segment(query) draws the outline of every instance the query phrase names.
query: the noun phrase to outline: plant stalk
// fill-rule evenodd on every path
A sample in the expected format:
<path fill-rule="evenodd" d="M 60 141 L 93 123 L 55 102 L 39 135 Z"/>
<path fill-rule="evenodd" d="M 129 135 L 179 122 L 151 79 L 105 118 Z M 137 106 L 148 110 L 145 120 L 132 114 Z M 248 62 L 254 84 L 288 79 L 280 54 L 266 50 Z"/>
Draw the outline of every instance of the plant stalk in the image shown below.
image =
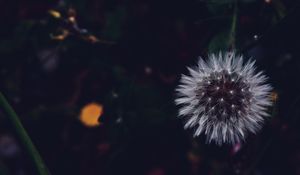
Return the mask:
<path fill-rule="evenodd" d="M 48 175 L 50 174 L 47 169 L 47 168 L 44 163 L 36 148 L 35 147 L 26 131 L 23 126 L 18 116 L 11 106 L 10 105 L 2 93 L 0 91 L 0 109 L 3 110 L 4 114 L 6 115 L 13 126 L 15 130 L 17 135 L 21 141 L 27 152 L 29 153 L 30 157 L 34 164 L 38 173 L 38 175 Z"/>
<path fill-rule="evenodd" d="M 237 15 L 237 0 L 236 0 L 234 4 L 234 10 L 233 14 L 231 27 L 229 35 L 229 41 L 228 45 L 229 49 L 234 50 L 235 48 L 235 44 L 236 40 L 235 39 L 236 35 L 236 31 Z"/>

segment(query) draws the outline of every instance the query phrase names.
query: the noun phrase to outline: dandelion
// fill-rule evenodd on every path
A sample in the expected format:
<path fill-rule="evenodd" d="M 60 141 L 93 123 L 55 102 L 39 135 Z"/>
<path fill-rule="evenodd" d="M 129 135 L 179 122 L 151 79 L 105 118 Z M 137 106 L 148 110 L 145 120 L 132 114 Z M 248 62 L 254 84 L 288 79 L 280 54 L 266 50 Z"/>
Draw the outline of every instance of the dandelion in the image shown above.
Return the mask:
<path fill-rule="evenodd" d="M 256 73 L 255 62 L 250 60 L 246 63 L 243 63 L 243 56 L 238 56 L 233 52 L 225 52 L 227 53 L 216 55 L 210 55 L 207 62 L 200 58 L 197 66 L 193 68 L 188 68 L 190 76 L 182 75 L 180 82 L 181 83 L 176 90 L 177 94 L 176 104 L 180 107 L 179 112 L 179 116 L 183 116 L 187 119 L 185 125 L 185 129 L 190 128 L 195 128 L 194 137 L 204 133 L 209 143 L 213 141 L 219 145 L 226 143 L 233 144 L 238 143 L 246 138 L 247 132 L 256 133 L 262 126 L 263 121 L 265 117 L 269 116 L 267 112 L 267 108 L 272 105 L 270 93 L 272 87 L 266 83 L 267 77 L 261 72 Z"/>

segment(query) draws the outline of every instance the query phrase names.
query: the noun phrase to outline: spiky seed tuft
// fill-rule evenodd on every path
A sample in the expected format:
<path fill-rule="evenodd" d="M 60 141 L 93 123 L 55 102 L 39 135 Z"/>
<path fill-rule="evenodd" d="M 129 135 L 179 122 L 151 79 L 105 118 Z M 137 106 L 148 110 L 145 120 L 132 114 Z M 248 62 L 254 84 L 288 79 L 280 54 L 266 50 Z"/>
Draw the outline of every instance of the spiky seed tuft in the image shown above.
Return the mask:
<path fill-rule="evenodd" d="M 174 102 L 180 107 L 179 112 L 179 116 L 183 116 L 187 118 L 187 122 L 185 124 L 185 128 L 196 128 L 194 135 L 197 136 L 203 133 L 206 135 L 208 143 L 214 141 L 219 145 L 226 143 L 233 144 L 245 139 L 248 132 L 256 133 L 261 128 L 264 117 L 268 116 L 266 111 L 268 106 L 272 105 L 270 94 L 272 87 L 265 83 L 267 78 L 262 72 L 255 73 L 255 61 L 249 61 L 243 64 L 243 56 L 238 56 L 233 52 L 227 52 L 227 53 L 215 55 L 216 54 L 209 55 L 207 62 L 200 58 L 196 67 L 192 68 L 188 68 L 190 75 L 182 75 L 180 82 L 181 83 L 176 90 L 177 94 L 177 98 Z"/>

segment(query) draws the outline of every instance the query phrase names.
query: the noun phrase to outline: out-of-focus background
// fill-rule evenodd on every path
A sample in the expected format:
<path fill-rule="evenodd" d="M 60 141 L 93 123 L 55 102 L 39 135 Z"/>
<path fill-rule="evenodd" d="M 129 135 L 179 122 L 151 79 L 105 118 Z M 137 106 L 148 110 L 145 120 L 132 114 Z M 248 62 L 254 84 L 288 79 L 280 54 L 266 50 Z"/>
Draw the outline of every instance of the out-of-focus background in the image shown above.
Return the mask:
<path fill-rule="evenodd" d="M 300 175 L 300 136 L 299 132 L 300 102 L 300 5 L 298 0 L 115 0 L 53 0 L 15 0 L 5 1 L 1 0 L 0 6 L 0 90 L 7 98 L 18 114 L 52 175 L 130 175 L 284 175 Z M 183 120 L 177 119 L 177 108 L 174 104 L 174 90 L 182 73 L 187 73 L 186 67 L 196 64 L 198 56 L 206 57 L 210 53 L 216 53 L 227 50 L 234 11 L 237 18 L 236 24 L 235 49 L 246 57 L 255 59 L 259 70 L 264 70 L 274 88 L 272 95 L 275 105 L 270 111 L 272 115 L 258 134 L 249 136 L 243 144 L 217 146 L 213 144 L 206 144 L 204 135 L 193 139 L 193 130 L 183 130 Z M 0 175 L 33 175 L 37 173 L 7 117 L 0 111 Z"/>

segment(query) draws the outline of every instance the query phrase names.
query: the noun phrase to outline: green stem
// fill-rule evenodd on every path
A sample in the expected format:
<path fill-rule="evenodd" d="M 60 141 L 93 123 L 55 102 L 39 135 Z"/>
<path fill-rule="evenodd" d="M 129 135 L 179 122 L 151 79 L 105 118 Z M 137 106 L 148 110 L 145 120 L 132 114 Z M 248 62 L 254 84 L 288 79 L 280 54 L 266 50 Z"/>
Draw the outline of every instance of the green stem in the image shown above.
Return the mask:
<path fill-rule="evenodd" d="M 229 49 L 233 49 L 231 50 L 235 49 L 235 41 L 236 43 L 235 39 L 236 31 L 237 15 L 237 1 L 235 1 L 234 6 L 234 10 L 232 20 L 231 29 L 229 35 L 229 41 L 228 45 Z"/>
<path fill-rule="evenodd" d="M 9 104 L 6 99 L 2 94 L 0 91 L 0 106 L 3 111 L 8 117 L 14 128 L 18 136 L 25 148 L 28 152 L 33 162 L 36 167 L 37 171 L 39 175 L 49 175 L 49 174 L 45 165 L 41 157 L 38 152 L 27 133 L 20 121 L 19 118 L 13 109 Z"/>

